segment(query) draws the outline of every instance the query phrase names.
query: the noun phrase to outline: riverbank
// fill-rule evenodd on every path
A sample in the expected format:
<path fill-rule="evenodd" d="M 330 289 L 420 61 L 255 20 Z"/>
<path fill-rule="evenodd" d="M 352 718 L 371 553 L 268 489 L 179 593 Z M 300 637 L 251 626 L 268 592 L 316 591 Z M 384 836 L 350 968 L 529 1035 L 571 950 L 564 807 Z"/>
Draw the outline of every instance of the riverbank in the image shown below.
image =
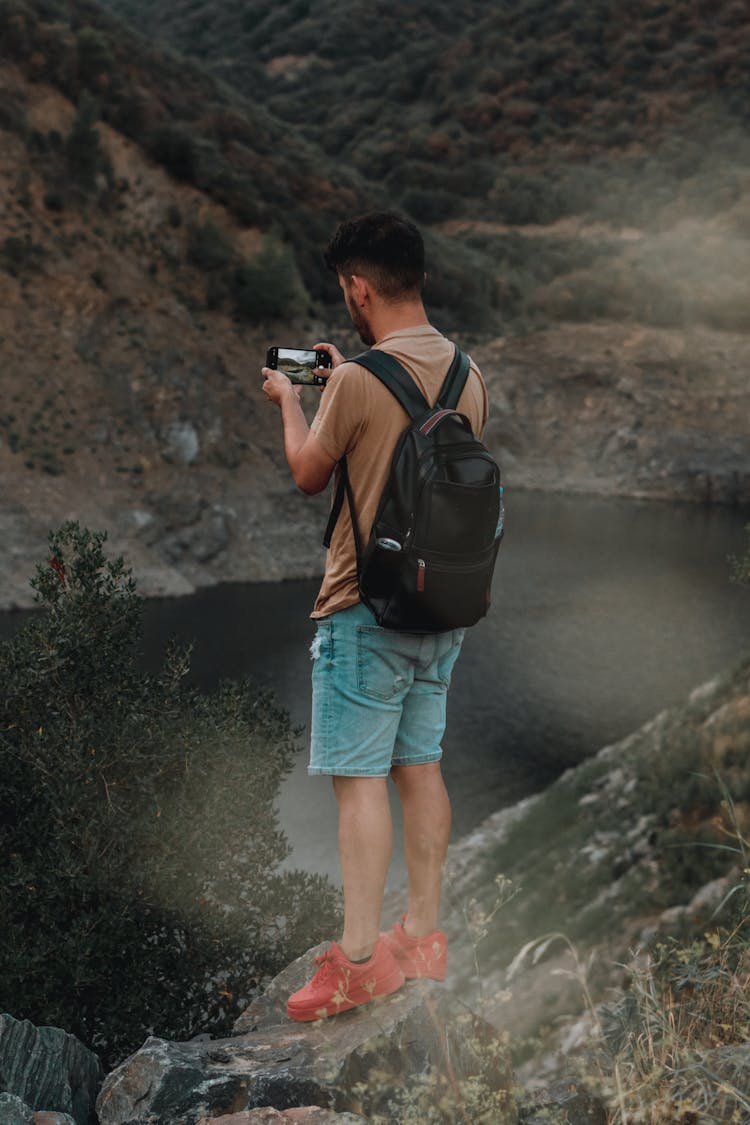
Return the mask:
<path fill-rule="evenodd" d="M 219 366 L 213 356 L 183 374 L 184 389 L 155 426 L 161 392 L 158 382 L 142 380 L 135 389 L 105 384 L 82 364 L 61 374 L 58 390 L 75 409 L 76 448 L 51 463 L 23 457 L 0 439 L 0 465 L 4 486 L 0 504 L 0 609 L 32 605 L 28 579 L 44 550 L 48 531 L 67 517 L 108 532 L 111 551 L 125 555 L 145 596 L 179 596 L 222 582 L 251 582 L 309 577 L 321 573 L 325 557 L 320 542 L 328 500 L 325 496 L 310 499 L 298 493 L 283 462 L 278 419 L 254 375 L 262 363 L 263 342 L 257 337 L 225 353 Z M 468 345 L 485 372 L 492 406 L 486 441 L 503 466 L 506 488 L 674 500 L 750 507 L 750 336 L 696 329 L 679 331 L 604 324 L 559 326 L 522 337 L 505 337 Z M 21 398 L 26 373 L 21 363 L 7 367 L 8 401 Z"/>

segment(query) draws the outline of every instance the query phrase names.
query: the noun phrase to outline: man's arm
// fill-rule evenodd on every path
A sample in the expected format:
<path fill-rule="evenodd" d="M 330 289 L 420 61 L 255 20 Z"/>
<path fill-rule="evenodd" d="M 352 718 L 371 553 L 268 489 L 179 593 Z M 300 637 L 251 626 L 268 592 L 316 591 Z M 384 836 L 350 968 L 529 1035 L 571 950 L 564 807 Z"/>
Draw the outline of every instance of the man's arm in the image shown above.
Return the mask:
<path fill-rule="evenodd" d="M 288 378 L 277 370 L 265 367 L 261 370 L 264 378 L 263 390 L 267 397 L 281 408 L 285 455 L 296 484 L 304 492 L 311 495 L 321 492 L 327 485 L 336 463 L 310 428 L 300 405 L 299 398 L 302 388 L 290 382 Z M 335 345 L 329 342 L 314 344 L 315 350 L 327 352 L 331 360 L 331 368 L 335 369 L 345 362 L 344 357 Z"/>
<path fill-rule="evenodd" d="M 327 486 L 336 462 L 325 452 L 322 445 L 311 431 L 301 407 L 297 389 L 283 373 L 266 367 L 261 370 L 264 377 L 263 390 L 267 397 L 281 409 L 285 455 L 296 484 L 306 494 L 317 494 Z"/>

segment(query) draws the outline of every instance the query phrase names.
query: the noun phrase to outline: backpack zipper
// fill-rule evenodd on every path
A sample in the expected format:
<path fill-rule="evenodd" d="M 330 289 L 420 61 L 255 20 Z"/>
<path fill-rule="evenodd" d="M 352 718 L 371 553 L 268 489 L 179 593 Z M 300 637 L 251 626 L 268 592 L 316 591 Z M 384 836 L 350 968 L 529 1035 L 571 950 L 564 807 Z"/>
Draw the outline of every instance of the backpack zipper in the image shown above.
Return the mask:
<path fill-rule="evenodd" d="M 427 559 L 417 555 L 416 591 L 424 594 L 426 581 L 426 573 L 429 561 L 431 566 L 442 573 L 465 574 L 480 572 L 486 568 L 496 553 L 502 536 L 500 536 L 488 547 L 474 553 L 474 557 L 470 563 L 453 563 L 447 559 L 444 554 L 438 554 L 431 558 L 429 552 L 425 551 Z"/>

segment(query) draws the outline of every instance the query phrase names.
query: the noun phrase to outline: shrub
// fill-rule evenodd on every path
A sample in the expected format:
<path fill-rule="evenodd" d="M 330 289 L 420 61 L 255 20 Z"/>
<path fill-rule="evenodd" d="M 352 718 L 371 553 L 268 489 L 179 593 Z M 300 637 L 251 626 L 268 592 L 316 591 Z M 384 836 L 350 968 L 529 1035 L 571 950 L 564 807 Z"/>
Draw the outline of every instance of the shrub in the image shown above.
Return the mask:
<path fill-rule="evenodd" d="M 731 556 L 729 560 L 732 568 L 731 575 L 732 581 L 745 586 L 750 586 L 750 523 L 745 527 L 746 541 L 746 549 L 743 555 L 739 556 Z"/>
<path fill-rule="evenodd" d="M 12 276 L 17 277 L 25 273 L 38 271 L 42 266 L 43 252 L 42 247 L 32 241 L 31 237 L 27 233 L 26 237 L 10 236 L 5 239 L 0 250 L 0 263 Z"/>
<path fill-rule="evenodd" d="M 401 197 L 402 206 L 408 212 L 419 222 L 428 224 L 437 223 L 454 216 L 460 209 L 460 200 L 452 193 L 438 188 L 430 189 L 416 187 L 407 189 Z"/>
<path fill-rule="evenodd" d="M 237 266 L 232 279 L 232 297 L 236 314 L 239 319 L 254 322 L 281 318 L 287 315 L 299 314 L 301 307 L 307 302 L 291 248 L 269 237 L 264 240 L 264 248 L 256 257 Z"/>
<path fill-rule="evenodd" d="M 22 137 L 26 137 L 27 129 L 24 108 L 16 98 L 6 94 L 0 104 L 0 128 L 16 134 Z"/>
<path fill-rule="evenodd" d="M 655 938 L 645 963 L 643 957 L 627 966 L 630 978 L 629 989 L 617 1003 L 604 1008 L 605 1032 L 611 1052 L 610 1067 L 619 1092 L 612 1091 L 612 1120 L 615 1125 L 647 1120 L 655 1125 L 694 1121 L 738 1123 L 748 1121 L 747 1083 L 742 1070 L 750 1027 L 750 942 L 748 931 L 750 892 L 747 875 L 747 841 L 741 840 L 740 856 L 746 865 L 743 874 L 723 903 L 725 908 L 731 897 L 729 918 L 722 924 L 713 923 L 708 931 L 681 941 L 671 937 Z"/>
<path fill-rule="evenodd" d="M 203 224 L 192 226 L 188 236 L 187 254 L 189 262 L 205 270 L 215 270 L 227 265 L 232 259 L 232 249 L 226 237 L 213 219 L 209 218 Z"/>
<path fill-rule="evenodd" d="M 7 53 L 13 58 L 25 58 L 32 52 L 37 24 L 37 17 L 35 12 L 21 0 L 1 0 L 0 5 L 0 38 Z"/>
<path fill-rule="evenodd" d="M 84 87 L 94 90 L 107 83 L 108 77 L 115 68 L 111 45 L 107 37 L 100 32 L 91 27 L 82 27 L 76 35 L 76 51 L 79 80 Z"/>
<path fill-rule="evenodd" d="M 267 694 L 254 694 L 247 685 L 226 683 L 212 696 L 203 696 L 187 685 L 189 654 L 171 649 L 158 676 L 145 675 L 137 664 L 142 603 L 121 558 L 111 562 L 103 553 L 104 536 L 68 523 L 50 537 L 48 562 L 39 566 L 33 584 L 41 609 L 14 639 L 0 646 L 0 870 L 0 978 L 4 982 L 3 1007 L 36 1023 L 64 1026 L 101 1053 L 108 1067 L 138 1046 L 149 1031 L 181 1039 L 201 1031 L 225 1032 L 262 976 L 277 971 L 333 924 L 334 896 L 330 885 L 316 876 L 276 870 L 289 849 L 273 808 L 277 786 L 294 759 L 294 730 Z"/>
<path fill-rule="evenodd" d="M 195 141 L 185 126 L 164 125 L 155 129 L 150 135 L 147 142 L 147 150 L 154 159 L 160 162 L 173 177 L 186 182 L 195 183 L 199 161 L 199 156 Z"/>
<path fill-rule="evenodd" d="M 108 157 L 102 147 L 98 130 L 94 127 L 99 115 L 98 102 L 85 90 L 80 99 L 75 117 L 69 134 L 65 143 L 66 158 L 72 175 L 81 187 L 88 189 L 94 188 L 98 173 L 103 172 L 111 179 L 111 165 Z"/>

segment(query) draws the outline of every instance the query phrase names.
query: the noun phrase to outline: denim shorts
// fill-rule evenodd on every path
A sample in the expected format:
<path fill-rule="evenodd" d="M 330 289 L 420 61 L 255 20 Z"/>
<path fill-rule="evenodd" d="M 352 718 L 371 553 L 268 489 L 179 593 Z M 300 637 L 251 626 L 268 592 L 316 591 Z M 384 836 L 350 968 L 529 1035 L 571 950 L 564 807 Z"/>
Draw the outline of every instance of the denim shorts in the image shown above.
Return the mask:
<path fill-rule="evenodd" d="M 426 635 L 397 632 L 378 627 L 370 610 L 362 602 L 317 621 L 317 632 L 311 648 L 313 693 L 309 774 L 387 777 L 393 765 L 410 765 L 438 761 L 442 755 L 441 741 L 445 728 L 447 691 L 464 636 L 464 629 Z"/>

